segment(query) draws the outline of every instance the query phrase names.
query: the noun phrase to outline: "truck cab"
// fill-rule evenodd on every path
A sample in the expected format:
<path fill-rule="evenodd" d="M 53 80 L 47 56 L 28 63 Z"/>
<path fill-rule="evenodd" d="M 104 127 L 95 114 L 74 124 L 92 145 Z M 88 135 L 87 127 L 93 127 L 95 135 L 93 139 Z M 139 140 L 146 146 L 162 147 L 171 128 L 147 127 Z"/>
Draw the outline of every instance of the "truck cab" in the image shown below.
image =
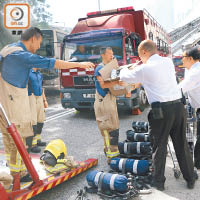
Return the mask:
<path fill-rule="evenodd" d="M 106 11 L 100 11 L 88 13 L 86 18 L 81 18 L 70 34 L 65 36 L 63 43 L 62 53 L 63 59 L 70 60 L 75 62 L 88 61 L 94 62 L 96 66 L 101 63 L 100 48 L 108 46 L 112 48 L 116 59 L 118 60 L 119 65 L 125 65 L 139 61 L 138 52 L 138 46 L 142 40 L 147 39 L 155 40 L 159 46 L 160 54 L 167 56 L 169 53 L 168 42 L 168 38 L 165 31 L 162 28 L 150 15 L 147 11 L 135 11 L 132 6 L 126 8 L 122 8 Z M 61 82 L 61 103 L 64 108 L 75 108 L 78 110 L 93 109 L 95 95 L 94 76 L 94 70 L 86 70 L 77 68 L 71 69 L 61 70 L 60 78 Z M 119 108 L 128 109 L 132 110 L 139 107 L 142 111 L 147 103 L 146 95 L 142 87 L 132 91 L 130 94 L 124 95 L 117 98 L 117 104 Z"/>

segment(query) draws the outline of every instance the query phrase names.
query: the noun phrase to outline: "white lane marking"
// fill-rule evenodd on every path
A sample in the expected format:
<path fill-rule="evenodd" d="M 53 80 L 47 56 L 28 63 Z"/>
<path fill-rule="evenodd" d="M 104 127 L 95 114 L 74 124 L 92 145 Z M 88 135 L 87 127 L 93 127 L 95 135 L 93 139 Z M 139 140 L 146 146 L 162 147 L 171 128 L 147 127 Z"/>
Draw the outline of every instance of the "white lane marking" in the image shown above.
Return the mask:
<path fill-rule="evenodd" d="M 76 110 L 74 109 L 70 109 L 70 110 L 60 113 L 54 115 L 47 118 L 46 117 L 45 123 L 49 122 L 58 118 L 71 114 L 76 112 Z"/>

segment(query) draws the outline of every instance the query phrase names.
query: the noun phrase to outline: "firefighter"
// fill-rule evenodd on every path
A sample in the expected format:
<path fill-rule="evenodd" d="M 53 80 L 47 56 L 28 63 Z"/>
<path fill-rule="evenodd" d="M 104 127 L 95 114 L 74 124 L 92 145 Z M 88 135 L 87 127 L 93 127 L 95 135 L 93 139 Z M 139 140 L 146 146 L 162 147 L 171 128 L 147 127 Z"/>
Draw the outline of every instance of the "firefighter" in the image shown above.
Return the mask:
<path fill-rule="evenodd" d="M 77 67 L 84 68 L 90 68 L 94 66 L 91 62 L 76 63 L 63 61 L 52 58 L 48 58 L 44 57 L 34 54 L 40 47 L 42 40 L 42 35 L 41 30 L 35 27 L 31 27 L 22 33 L 20 42 L 15 43 L 11 44 L 3 48 L 0 53 L 1 57 L 3 57 L 3 61 L 1 69 L 0 84 L 0 101 L 5 109 L 6 112 L 11 123 L 15 123 L 17 129 L 21 137 L 23 142 L 25 143 L 25 138 L 33 135 L 32 125 L 32 121 L 29 102 L 27 87 L 30 71 L 33 68 L 45 68 L 50 69 L 54 68 L 59 69 L 65 69 Z M 5 122 L 1 119 L 0 126 L 3 137 L 4 148 L 8 165 L 12 176 L 19 175 L 21 176 L 21 181 L 30 181 L 31 179 L 30 175 L 27 172 L 24 164 L 21 157 L 18 152 L 14 142 L 9 134 L 6 129 Z"/>
<path fill-rule="evenodd" d="M 159 56 L 157 53 L 157 46 L 152 40 L 143 40 L 138 47 L 138 52 L 143 64 L 134 68 L 131 70 L 125 68 L 120 71 L 120 79 L 125 82 L 130 83 L 141 83 L 143 86 L 147 95 L 149 103 L 151 104 L 151 109 L 148 115 L 148 119 L 150 128 L 150 137 L 153 147 L 153 165 L 154 169 L 153 176 L 153 181 L 152 185 L 163 192 L 166 178 L 165 177 L 165 167 L 166 159 L 168 138 L 170 134 L 173 143 L 179 165 L 184 178 L 187 183 L 187 187 L 190 189 L 194 188 L 195 181 L 194 174 L 194 167 L 192 159 L 186 139 L 186 112 L 183 104 L 181 100 L 182 96 L 181 92 L 178 88 L 175 75 L 175 71 L 173 63 L 171 59 Z"/>
<path fill-rule="evenodd" d="M 48 105 L 45 94 L 44 89 L 42 86 L 43 77 L 39 70 L 40 69 L 33 68 L 30 73 L 29 77 L 28 88 L 28 92 L 30 104 L 32 118 L 34 137 L 31 136 L 26 139 L 26 141 L 28 148 L 28 152 L 38 153 L 42 150 L 37 146 L 46 146 L 46 142 L 42 142 L 41 139 L 41 134 L 44 123 L 45 117 L 45 110 L 48 106 Z"/>
<path fill-rule="evenodd" d="M 102 58 L 102 63 L 97 66 L 94 73 L 95 78 L 95 82 L 96 92 L 94 106 L 95 114 L 98 127 L 104 139 L 104 151 L 107 158 L 107 160 L 108 164 L 109 164 L 112 158 L 115 157 L 119 156 L 118 144 L 119 130 L 119 122 L 116 101 L 116 97 L 112 95 L 109 89 L 113 87 L 114 85 L 118 84 L 119 81 L 108 82 L 104 82 L 102 77 L 99 71 L 107 64 L 113 59 L 113 53 L 112 48 L 108 47 L 103 47 L 100 49 L 100 53 Z"/>
<path fill-rule="evenodd" d="M 199 80 L 200 72 L 200 61 L 199 63 L 200 57 L 200 46 L 197 46 L 187 50 L 183 53 L 182 59 L 183 65 L 186 69 L 185 70 L 185 75 L 184 80 L 179 83 L 178 87 L 181 88 L 184 94 L 187 93 L 189 101 L 189 102 L 193 108 L 197 109 L 197 139 L 194 150 L 194 163 L 196 168 L 200 170 L 200 84 Z"/>

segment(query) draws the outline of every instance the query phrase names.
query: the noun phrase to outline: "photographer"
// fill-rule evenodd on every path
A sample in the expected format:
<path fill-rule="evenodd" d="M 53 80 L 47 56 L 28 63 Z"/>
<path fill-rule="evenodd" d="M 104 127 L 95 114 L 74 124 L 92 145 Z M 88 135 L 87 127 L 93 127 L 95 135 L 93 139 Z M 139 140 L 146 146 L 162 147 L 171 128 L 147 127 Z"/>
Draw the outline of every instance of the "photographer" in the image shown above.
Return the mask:
<path fill-rule="evenodd" d="M 166 179 L 164 175 L 165 173 L 165 169 L 168 138 L 170 134 L 173 143 L 179 165 L 184 178 L 187 183 L 187 187 L 190 189 L 194 188 L 194 168 L 192 159 L 186 140 L 186 114 L 183 103 L 181 101 L 181 92 L 178 88 L 176 80 L 174 66 L 172 60 L 168 58 L 159 56 L 157 53 L 157 48 L 155 43 L 150 40 L 145 40 L 138 46 L 138 52 L 143 64 L 134 68 L 135 69 L 130 70 L 126 68 L 122 69 L 120 73 L 120 80 L 130 83 L 141 83 L 143 86 L 147 95 L 148 100 L 151 105 L 151 109 L 148 115 L 148 119 L 150 127 L 150 136 L 153 147 L 153 165 L 154 169 L 153 176 L 153 186 L 162 191 L 165 189 L 164 184 Z"/>

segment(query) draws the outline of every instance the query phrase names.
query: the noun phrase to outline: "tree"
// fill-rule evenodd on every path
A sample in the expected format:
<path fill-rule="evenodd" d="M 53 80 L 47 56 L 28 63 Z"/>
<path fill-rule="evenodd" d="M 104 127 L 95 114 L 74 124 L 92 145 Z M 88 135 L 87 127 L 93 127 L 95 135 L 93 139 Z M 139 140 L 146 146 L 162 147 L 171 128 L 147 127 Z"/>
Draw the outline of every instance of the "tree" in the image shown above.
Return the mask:
<path fill-rule="evenodd" d="M 31 24 L 32 26 L 36 26 L 40 28 L 49 28 L 48 23 L 51 22 L 52 18 L 52 14 L 51 14 L 47 11 L 50 5 L 46 4 L 46 0 L 19 0 L 15 1 L 11 0 L 0 0 L 0 49 L 7 44 L 15 41 L 19 39 L 19 35 L 18 37 L 14 37 L 11 35 L 11 31 L 8 30 L 4 28 L 3 21 L 4 9 L 4 5 L 8 3 L 14 3 L 12 2 L 23 3 L 27 3 L 30 5 L 31 15 Z"/>
<path fill-rule="evenodd" d="M 49 5 L 46 2 L 46 0 L 18 0 L 15 2 L 20 3 L 28 3 L 30 5 L 32 18 L 33 19 L 37 20 L 38 23 L 43 22 L 47 22 L 47 23 L 51 21 L 52 19 L 52 14 L 48 12 Z M 0 12 L 2 15 L 3 11 L 4 5 L 8 3 L 13 3 L 13 1 L 11 0 L 0 0 Z"/>

